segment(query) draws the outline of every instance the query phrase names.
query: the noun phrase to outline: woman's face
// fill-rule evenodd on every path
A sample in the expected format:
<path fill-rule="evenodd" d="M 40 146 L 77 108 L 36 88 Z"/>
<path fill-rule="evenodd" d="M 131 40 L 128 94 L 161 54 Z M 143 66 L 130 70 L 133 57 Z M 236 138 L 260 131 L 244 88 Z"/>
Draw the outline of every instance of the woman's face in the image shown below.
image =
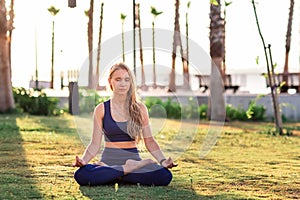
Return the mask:
<path fill-rule="evenodd" d="M 119 69 L 112 73 L 111 79 L 109 79 L 109 83 L 114 93 L 123 94 L 127 94 L 128 90 L 129 90 L 131 85 L 130 84 L 130 77 L 127 71 L 123 69 Z"/>

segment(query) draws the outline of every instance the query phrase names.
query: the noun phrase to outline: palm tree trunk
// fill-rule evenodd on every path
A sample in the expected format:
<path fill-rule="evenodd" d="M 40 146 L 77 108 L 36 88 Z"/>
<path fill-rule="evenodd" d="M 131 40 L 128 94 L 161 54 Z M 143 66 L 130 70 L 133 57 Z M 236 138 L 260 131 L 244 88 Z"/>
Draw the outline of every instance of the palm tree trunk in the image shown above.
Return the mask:
<path fill-rule="evenodd" d="M 99 28 L 99 36 L 98 40 L 97 57 L 96 73 L 95 80 L 96 86 L 99 87 L 99 75 L 100 59 L 101 46 L 102 30 L 103 14 L 103 9 L 104 3 L 101 3 L 100 21 Z"/>
<path fill-rule="evenodd" d="M 190 80 L 189 75 L 189 34 L 188 17 L 188 12 L 186 12 L 186 53 L 184 59 L 185 57 L 185 62 L 184 62 L 185 64 L 183 72 L 184 80 L 184 85 L 189 87 Z M 189 5 L 190 1 L 188 4 Z"/>
<path fill-rule="evenodd" d="M 155 24 L 153 20 L 152 25 L 152 42 L 153 50 L 152 48 L 153 52 L 153 69 L 152 67 L 153 71 L 153 88 L 156 88 L 157 87 L 156 82 L 156 68 L 155 64 L 156 66 L 155 53 Z"/>
<path fill-rule="evenodd" d="M 9 55 L 10 57 L 9 46 L 9 39 L 7 36 L 8 27 L 7 26 L 7 21 L 6 17 L 7 15 L 6 10 L 5 1 L 1 0 L 0 3 L 0 57 L 0 108 L 0 112 L 4 112 L 8 110 L 13 109 L 15 108 L 15 104 L 13 96 L 11 77 L 11 65 Z"/>
<path fill-rule="evenodd" d="M 138 28 L 139 38 L 140 57 L 141 67 L 141 89 L 144 90 L 146 89 L 145 78 L 145 72 L 144 67 L 143 54 L 142 39 L 142 35 L 140 15 L 140 4 L 136 4 L 135 7 L 135 15 L 136 15 L 135 19 L 136 19 L 135 23 L 135 27 L 137 27 Z"/>
<path fill-rule="evenodd" d="M 210 37 L 210 55 L 212 59 L 211 71 L 210 82 L 210 89 L 209 110 L 208 114 L 209 119 L 216 121 L 224 121 L 226 113 L 225 109 L 225 105 L 223 96 L 224 90 L 224 85 L 222 73 L 222 65 L 224 53 L 224 43 L 223 39 L 224 21 L 221 17 L 221 7 L 220 0 L 217 0 L 218 5 L 210 4 L 210 34 L 209 39 Z"/>
<path fill-rule="evenodd" d="M 88 13 L 88 20 L 89 18 L 88 25 L 88 43 L 89 61 L 89 67 L 88 82 L 88 86 L 91 90 L 94 86 L 94 82 L 93 69 L 93 52 L 92 54 L 93 48 L 93 14 L 94 0 L 90 0 L 90 7 Z"/>
<path fill-rule="evenodd" d="M 54 87 L 54 39 L 55 35 L 54 31 L 55 23 L 53 19 L 52 24 L 52 47 L 51 62 L 51 77 L 50 88 L 53 89 Z"/>
<path fill-rule="evenodd" d="M 174 32 L 173 42 L 172 61 L 172 66 L 170 78 L 169 87 L 168 92 L 175 92 L 176 90 L 175 70 L 175 66 L 176 58 L 177 47 L 179 47 L 183 66 L 183 77 L 185 77 L 187 72 L 188 72 L 187 68 L 185 64 L 185 59 L 183 53 L 181 37 L 180 33 L 179 14 L 179 0 L 176 0 L 175 3 L 175 13 Z M 185 78 L 184 79 L 184 86 L 185 86 L 189 87 L 185 84 L 188 84 Z"/>
<path fill-rule="evenodd" d="M 283 92 L 287 92 L 288 88 L 288 71 L 289 65 L 288 67 L 289 56 L 291 41 L 292 23 L 293 19 L 294 5 L 294 0 L 290 0 L 290 5 L 289 14 L 287 30 L 286 37 L 286 43 L 285 48 L 286 46 L 285 57 L 285 61 L 283 75 L 283 80 L 286 84 L 283 87 L 281 91 Z"/>
<path fill-rule="evenodd" d="M 9 14 L 8 28 L 9 36 L 9 61 L 11 64 L 11 46 L 12 36 L 12 32 L 14 28 L 13 26 L 14 18 L 14 0 L 11 0 L 11 2 Z M 11 72 L 9 73 L 12 74 Z M 11 70 L 11 66 L 10 69 Z"/>

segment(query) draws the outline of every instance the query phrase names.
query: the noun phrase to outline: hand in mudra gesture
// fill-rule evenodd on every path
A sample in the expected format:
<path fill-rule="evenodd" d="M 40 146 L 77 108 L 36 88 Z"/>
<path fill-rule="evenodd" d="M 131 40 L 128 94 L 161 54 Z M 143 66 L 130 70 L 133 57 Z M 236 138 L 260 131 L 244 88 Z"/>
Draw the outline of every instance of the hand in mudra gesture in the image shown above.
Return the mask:
<path fill-rule="evenodd" d="M 162 166 L 166 168 L 171 168 L 176 167 L 179 165 L 175 163 L 174 163 L 171 157 L 169 157 L 169 158 L 162 161 L 161 164 Z"/>
<path fill-rule="evenodd" d="M 87 163 L 83 160 L 77 156 L 76 155 L 76 159 L 74 163 L 73 162 L 73 167 L 82 167 L 86 165 Z"/>

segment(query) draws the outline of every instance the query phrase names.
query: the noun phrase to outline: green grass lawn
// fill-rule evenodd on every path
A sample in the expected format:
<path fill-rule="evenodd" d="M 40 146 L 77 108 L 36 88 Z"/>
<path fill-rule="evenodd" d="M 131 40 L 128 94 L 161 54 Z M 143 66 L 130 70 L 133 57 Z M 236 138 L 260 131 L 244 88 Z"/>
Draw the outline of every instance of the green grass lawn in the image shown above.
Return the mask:
<path fill-rule="evenodd" d="M 267 134 L 273 127 L 273 123 L 250 123 L 234 122 L 226 123 L 219 135 L 216 144 L 205 158 L 200 158 L 201 147 L 210 127 L 208 122 L 200 122 L 200 126 L 192 122 L 184 122 L 173 120 L 167 120 L 162 124 L 162 119 L 153 119 L 152 123 L 155 136 L 167 154 L 175 156 L 179 166 L 173 169 L 173 180 L 168 187 L 147 187 L 136 185 L 118 185 L 118 189 L 113 185 L 94 187 L 80 187 L 73 178 L 73 174 L 76 169 L 71 166 L 76 155 L 81 155 L 89 138 L 90 124 L 89 117 L 84 116 L 75 118 L 69 115 L 57 117 L 48 117 L 21 115 L 0 115 L 0 199 L 150 199 L 269 199 L 295 199 L 300 198 L 300 135 L 299 137 L 300 123 L 283 124 L 293 130 L 294 136 L 274 136 Z M 144 152 L 142 156 L 148 156 Z"/>

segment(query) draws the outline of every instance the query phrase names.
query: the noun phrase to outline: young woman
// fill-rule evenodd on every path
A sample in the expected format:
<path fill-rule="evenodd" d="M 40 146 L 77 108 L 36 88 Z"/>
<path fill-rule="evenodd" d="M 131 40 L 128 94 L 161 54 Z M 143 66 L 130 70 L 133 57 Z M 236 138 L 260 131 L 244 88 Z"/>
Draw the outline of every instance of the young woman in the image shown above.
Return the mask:
<path fill-rule="evenodd" d="M 176 167 L 171 158 L 166 159 L 158 144 L 154 138 L 150 129 L 148 111 L 146 106 L 141 102 L 137 101 L 136 92 L 136 87 L 133 75 L 128 67 L 123 63 L 117 63 L 111 67 L 108 80 L 110 88 L 113 92 L 112 98 L 100 104 L 94 109 L 93 130 L 92 137 L 90 142 L 81 158 L 76 155 L 76 160 L 73 166 L 79 167 L 74 176 L 75 180 L 81 185 L 102 185 L 117 182 L 138 183 L 142 185 L 152 185 L 161 186 L 168 185 L 172 179 L 172 175 L 168 168 Z M 142 160 L 138 154 L 137 143 L 142 139 L 147 149 L 157 161 L 157 163 L 151 159 Z M 98 163 L 92 164 L 88 164 L 91 159 L 99 152 L 103 134 L 105 141 L 105 147 L 102 153 L 101 159 Z"/>

